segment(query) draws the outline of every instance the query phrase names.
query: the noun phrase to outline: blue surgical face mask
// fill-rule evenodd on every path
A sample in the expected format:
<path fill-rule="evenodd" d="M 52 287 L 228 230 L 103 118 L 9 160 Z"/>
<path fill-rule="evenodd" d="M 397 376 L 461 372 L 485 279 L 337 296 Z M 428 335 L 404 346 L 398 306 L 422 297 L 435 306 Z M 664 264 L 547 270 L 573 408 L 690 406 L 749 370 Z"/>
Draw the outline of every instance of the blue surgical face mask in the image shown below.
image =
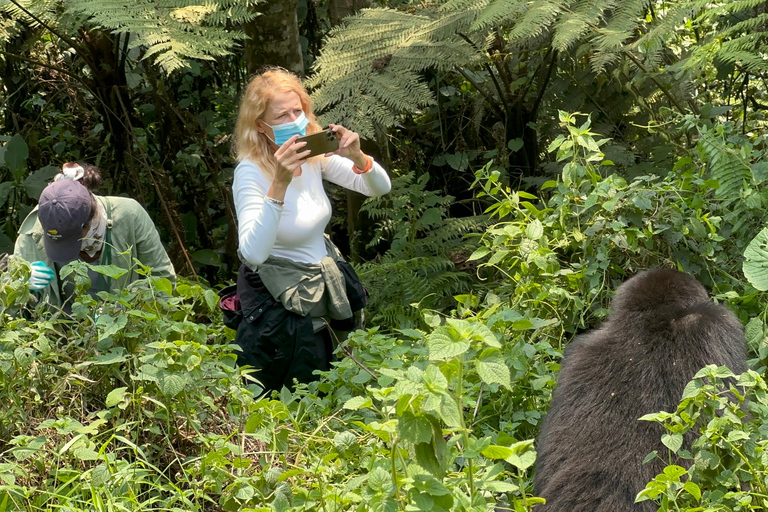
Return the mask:
<path fill-rule="evenodd" d="M 274 135 L 274 139 L 269 138 L 277 145 L 281 146 L 294 135 L 304 136 L 309 122 L 303 111 L 295 120 L 285 123 L 273 126 L 266 123 L 266 125 L 271 127 Z"/>

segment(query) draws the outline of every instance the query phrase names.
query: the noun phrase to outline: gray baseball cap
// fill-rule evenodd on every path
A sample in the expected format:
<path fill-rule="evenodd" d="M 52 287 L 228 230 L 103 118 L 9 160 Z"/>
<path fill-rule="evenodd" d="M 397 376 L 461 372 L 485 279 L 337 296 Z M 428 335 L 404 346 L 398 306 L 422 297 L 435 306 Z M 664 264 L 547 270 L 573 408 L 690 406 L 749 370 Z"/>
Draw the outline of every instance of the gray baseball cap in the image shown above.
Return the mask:
<path fill-rule="evenodd" d="M 81 240 L 83 236 L 83 230 L 89 219 L 92 207 L 92 196 L 90 191 L 76 180 L 62 179 L 52 183 L 45 188 L 40 196 L 38 206 L 38 217 L 44 232 L 44 248 L 47 255 L 51 260 L 57 263 L 68 263 L 78 258 L 81 248 Z"/>

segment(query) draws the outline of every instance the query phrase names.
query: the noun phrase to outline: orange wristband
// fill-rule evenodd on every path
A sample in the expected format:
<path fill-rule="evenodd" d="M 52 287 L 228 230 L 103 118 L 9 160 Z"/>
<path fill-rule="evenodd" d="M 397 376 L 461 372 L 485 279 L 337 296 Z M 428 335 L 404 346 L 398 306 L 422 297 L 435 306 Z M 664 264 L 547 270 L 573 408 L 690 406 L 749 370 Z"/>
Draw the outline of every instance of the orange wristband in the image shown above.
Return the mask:
<path fill-rule="evenodd" d="M 366 173 L 371 170 L 373 161 L 371 157 L 366 155 L 367 162 L 364 168 L 362 169 L 361 169 L 354 164 L 353 165 L 353 169 L 351 170 L 357 174 L 362 174 Z"/>

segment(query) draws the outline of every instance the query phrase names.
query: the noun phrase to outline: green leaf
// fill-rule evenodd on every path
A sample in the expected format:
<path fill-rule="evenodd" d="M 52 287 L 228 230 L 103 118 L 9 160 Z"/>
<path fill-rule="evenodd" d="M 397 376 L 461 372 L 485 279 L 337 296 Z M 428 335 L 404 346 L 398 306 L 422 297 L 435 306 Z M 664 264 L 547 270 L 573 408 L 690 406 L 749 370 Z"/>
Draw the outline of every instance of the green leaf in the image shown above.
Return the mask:
<path fill-rule="evenodd" d="M 126 326 L 128 317 L 125 315 L 114 317 L 108 314 L 101 314 L 96 321 L 96 326 L 100 332 L 99 331 L 98 342 L 106 338 L 114 335 L 120 331 Z"/>
<path fill-rule="evenodd" d="M 161 392 L 168 397 L 173 397 L 179 394 L 185 388 L 186 380 L 181 376 L 177 374 L 166 374 L 160 379 L 159 386 Z"/>
<path fill-rule="evenodd" d="M 387 471 L 380 467 L 377 467 L 369 474 L 368 483 L 369 488 L 375 492 L 379 492 L 388 493 L 392 487 L 392 480 L 391 476 Z"/>
<path fill-rule="evenodd" d="M 520 138 L 517 138 L 510 140 L 507 145 L 508 147 L 513 153 L 518 151 L 523 147 L 524 143 L 522 139 Z"/>
<path fill-rule="evenodd" d="M 480 378 L 487 384 L 497 383 L 511 390 L 512 389 L 510 371 L 508 366 L 502 362 L 493 362 L 477 361 L 477 371 Z"/>
<path fill-rule="evenodd" d="M 515 492 L 519 490 L 519 487 L 513 483 L 500 481 L 492 481 L 481 484 L 482 488 L 488 491 L 496 493 L 500 493 Z"/>
<path fill-rule="evenodd" d="M 436 329 L 426 337 L 426 341 L 429 352 L 429 356 L 430 360 L 443 360 L 458 356 L 466 352 L 470 346 L 469 340 L 458 337 L 459 335 L 451 327 L 443 326 Z"/>
<path fill-rule="evenodd" d="M 111 477 L 111 474 L 107 465 L 105 464 L 100 464 L 91 470 L 91 482 L 96 488 L 101 487 L 106 485 L 109 481 Z"/>
<path fill-rule="evenodd" d="M 372 407 L 372 400 L 368 397 L 353 397 L 346 401 L 343 408 L 349 410 L 357 410 Z"/>
<path fill-rule="evenodd" d="M 22 184 L 22 186 L 30 198 L 37 200 L 44 189 L 48 185 L 50 181 L 60 170 L 60 167 L 50 165 L 42 168 L 32 173 L 26 177 Z"/>
<path fill-rule="evenodd" d="M 490 249 L 488 247 L 482 246 L 477 249 L 469 256 L 468 261 L 478 260 L 479 259 L 483 258 L 490 253 Z"/>
<path fill-rule="evenodd" d="M 222 263 L 220 255 L 214 251 L 210 249 L 202 249 L 192 253 L 192 257 L 193 261 L 206 265 L 220 267 Z"/>
<path fill-rule="evenodd" d="M 116 388 L 109 392 L 105 400 L 106 407 L 113 407 L 121 403 L 125 400 L 127 387 L 120 387 Z"/>
<path fill-rule="evenodd" d="M 689 480 L 683 485 L 684 490 L 694 497 L 697 501 L 701 501 L 701 490 L 699 486 L 695 483 Z"/>
<path fill-rule="evenodd" d="M 417 229 L 424 229 L 440 223 L 442 219 L 442 211 L 438 208 L 429 208 L 425 210 L 420 219 L 417 221 L 416 226 Z"/>
<path fill-rule="evenodd" d="M 428 443 L 432 438 L 432 426 L 428 419 L 415 415 L 409 411 L 405 411 L 399 420 L 397 428 L 398 434 L 401 438 L 413 443 Z"/>
<path fill-rule="evenodd" d="M 92 268 L 95 272 L 102 274 L 113 279 L 117 279 L 128 273 L 128 269 L 121 268 L 114 265 L 93 265 Z"/>
<path fill-rule="evenodd" d="M 152 282 L 159 292 L 165 293 L 169 296 L 173 294 L 173 285 L 168 278 L 160 277 L 153 277 L 151 280 Z"/>
<path fill-rule="evenodd" d="M 7 181 L 0 183 L 0 206 L 4 205 L 6 202 L 10 193 L 14 186 L 13 181 Z"/>
<path fill-rule="evenodd" d="M 682 434 L 664 434 L 661 438 L 662 443 L 673 452 L 676 453 L 679 451 L 682 446 L 683 440 Z"/>
<path fill-rule="evenodd" d="M 538 219 L 534 219 L 526 228 L 525 233 L 527 237 L 532 240 L 537 240 L 542 237 L 544 232 L 544 228 L 542 224 Z"/>
<path fill-rule="evenodd" d="M 565 139 L 565 137 L 563 134 L 559 134 L 550 144 L 547 150 L 547 152 L 552 152 L 558 149 Z M 556 182 L 555 185 L 553 186 L 556 186 Z"/>
<path fill-rule="evenodd" d="M 204 297 L 206 304 L 211 311 L 215 311 L 218 304 L 218 296 L 216 292 L 212 289 L 206 289 L 204 293 Z"/>
<path fill-rule="evenodd" d="M 125 349 L 122 347 L 111 348 L 106 354 L 101 355 L 94 364 L 99 365 L 105 365 L 118 363 L 123 362 L 129 359 L 125 353 Z"/>
<path fill-rule="evenodd" d="M 255 495 L 255 491 L 251 485 L 244 484 L 234 493 L 234 497 L 241 501 L 247 501 L 251 499 Z"/>
<path fill-rule="evenodd" d="M 86 461 L 92 461 L 98 459 L 98 453 L 92 449 L 82 446 L 81 447 L 75 448 L 72 452 L 73 456 L 79 460 Z"/>
<path fill-rule="evenodd" d="M 451 396 L 445 394 L 441 396 L 440 405 L 438 413 L 443 422 L 450 427 L 462 427 L 462 419 L 457 404 Z"/>
<path fill-rule="evenodd" d="M 434 476 L 441 479 L 445 470 L 441 466 L 436 455 L 435 449 L 432 443 L 417 443 L 413 446 L 417 464 Z"/>
<path fill-rule="evenodd" d="M 515 453 L 513 449 L 509 447 L 502 446 L 496 445 L 492 445 L 481 451 L 481 454 L 486 457 L 492 459 L 505 459 Z"/>
<path fill-rule="evenodd" d="M 23 175 L 25 168 L 27 159 L 29 155 L 29 150 L 27 145 L 23 138 L 20 134 L 15 134 L 6 145 L 5 158 L 5 163 L 15 178 L 18 179 Z"/>
<path fill-rule="evenodd" d="M 768 228 L 764 228 L 749 244 L 744 253 L 745 260 L 742 268 L 745 276 L 751 285 L 760 291 L 764 291 L 768 290 Z"/>

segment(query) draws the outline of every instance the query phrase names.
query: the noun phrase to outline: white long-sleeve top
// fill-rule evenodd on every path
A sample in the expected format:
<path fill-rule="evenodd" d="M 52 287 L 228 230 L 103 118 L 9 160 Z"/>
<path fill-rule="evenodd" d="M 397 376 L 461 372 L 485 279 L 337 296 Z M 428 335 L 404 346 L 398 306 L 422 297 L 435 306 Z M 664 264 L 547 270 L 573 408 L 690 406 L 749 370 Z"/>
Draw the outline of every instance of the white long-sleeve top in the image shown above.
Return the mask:
<path fill-rule="evenodd" d="M 333 154 L 329 159 L 322 158 L 303 164 L 301 175 L 293 178 L 287 189 L 282 208 L 264 199 L 273 181 L 256 164 L 246 159 L 241 161 L 234 170 L 233 193 L 238 221 L 239 251 L 241 256 L 251 268 L 255 268 L 266 260 L 269 254 L 308 264 L 318 263 L 327 255 L 323 236 L 324 230 L 331 217 L 331 205 L 322 184 L 323 179 L 370 197 L 380 196 L 389 192 L 391 185 L 387 172 L 374 160 L 371 170 L 363 174 L 353 173 L 353 161 Z"/>

